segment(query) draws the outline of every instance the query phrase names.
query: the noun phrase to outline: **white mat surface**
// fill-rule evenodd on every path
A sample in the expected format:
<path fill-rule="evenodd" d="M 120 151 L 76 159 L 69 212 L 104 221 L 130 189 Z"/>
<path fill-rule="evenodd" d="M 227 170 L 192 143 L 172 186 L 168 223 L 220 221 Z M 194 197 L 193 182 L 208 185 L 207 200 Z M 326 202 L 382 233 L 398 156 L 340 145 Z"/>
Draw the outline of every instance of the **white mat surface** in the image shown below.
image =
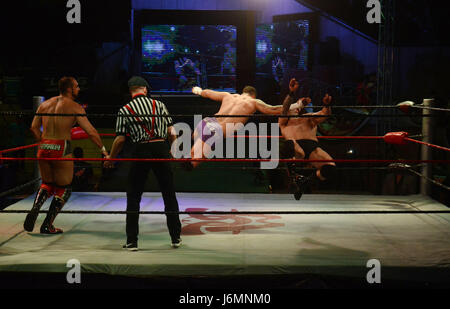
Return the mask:
<path fill-rule="evenodd" d="M 22 225 L 26 214 L 0 214 L 0 271 L 41 272 L 67 272 L 66 264 L 69 259 L 79 259 L 83 272 L 114 274 L 134 276 L 182 276 L 319 273 L 330 275 L 341 275 L 365 278 L 368 269 L 365 265 L 369 259 L 378 259 L 381 263 L 384 278 L 397 279 L 423 280 L 424 276 L 445 278 L 449 273 L 450 263 L 450 214 L 431 214 L 291 215 L 181 215 L 183 227 L 183 246 L 172 250 L 164 216 L 158 215 L 141 215 L 140 226 L 139 252 L 128 252 L 120 249 L 125 240 L 125 215 L 94 215 L 60 214 L 54 224 L 64 229 L 64 234 L 52 236 L 38 234 L 39 227 L 43 220 L 43 213 L 38 219 L 34 233 L 24 232 Z M 291 195 L 277 194 L 242 194 L 178 193 L 180 210 L 277 210 L 449 210 L 444 205 L 422 196 L 304 195 L 300 201 L 295 201 Z M 126 193 L 73 193 L 64 210 L 126 210 Z M 163 202 L 159 193 L 145 193 L 141 205 L 141 210 L 163 210 Z M 10 210 L 30 209 L 33 201 L 32 196 L 9 207 Z M 50 204 L 47 200 L 44 209 Z"/>

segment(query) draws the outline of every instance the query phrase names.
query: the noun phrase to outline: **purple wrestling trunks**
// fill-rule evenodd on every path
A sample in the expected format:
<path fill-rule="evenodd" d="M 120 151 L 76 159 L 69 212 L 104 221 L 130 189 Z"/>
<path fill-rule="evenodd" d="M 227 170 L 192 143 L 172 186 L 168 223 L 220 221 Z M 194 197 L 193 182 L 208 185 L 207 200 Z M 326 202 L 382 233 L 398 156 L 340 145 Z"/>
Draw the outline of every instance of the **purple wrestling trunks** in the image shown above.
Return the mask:
<path fill-rule="evenodd" d="M 211 146 L 211 149 L 214 150 L 215 146 L 215 141 L 218 137 L 223 138 L 223 134 L 221 125 L 218 122 L 216 118 L 208 117 L 206 117 L 200 121 L 196 127 L 197 135 L 198 133 L 199 138 L 201 138 L 203 142 Z M 212 137 L 218 135 L 216 138 L 212 138 Z"/>

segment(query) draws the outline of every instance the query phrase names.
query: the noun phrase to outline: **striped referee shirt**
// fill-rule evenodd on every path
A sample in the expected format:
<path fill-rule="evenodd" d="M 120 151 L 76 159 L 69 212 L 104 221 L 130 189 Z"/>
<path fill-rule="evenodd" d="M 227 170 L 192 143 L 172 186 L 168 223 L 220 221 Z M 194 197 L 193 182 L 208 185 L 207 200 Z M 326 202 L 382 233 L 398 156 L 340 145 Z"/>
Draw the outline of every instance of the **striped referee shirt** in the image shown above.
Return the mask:
<path fill-rule="evenodd" d="M 172 126 L 173 122 L 171 117 L 164 117 L 138 116 L 143 114 L 148 115 L 169 115 L 168 111 L 164 103 L 149 98 L 143 94 L 136 94 L 130 102 L 119 110 L 116 122 L 116 136 L 129 134 L 134 143 L 141 143 L 156 139 L 166 139 L 168 127 Z M 138 115 L 135 117 L 128 116 L 124 117 L 121 115 Z"/>

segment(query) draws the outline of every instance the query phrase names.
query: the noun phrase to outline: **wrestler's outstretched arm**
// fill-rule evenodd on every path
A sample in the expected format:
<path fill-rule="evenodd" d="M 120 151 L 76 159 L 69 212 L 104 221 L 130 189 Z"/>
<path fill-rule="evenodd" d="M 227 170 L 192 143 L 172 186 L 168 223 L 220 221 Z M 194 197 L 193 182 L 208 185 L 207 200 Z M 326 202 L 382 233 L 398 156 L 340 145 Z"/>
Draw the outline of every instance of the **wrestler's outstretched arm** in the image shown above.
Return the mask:
<path fill-rule="evenodd" d="M 287 95 L 283 102 L 281 115 L 288 115 L 289 111 L 290 111 L 291 107 L 295 100 L 293 96 L 289 95 Z M 282 126 L 286 126 L 289 120 L 290 119 L 286 117 L 283 117 L 279 118 L 279 125 Z"/>
<path fill-rule="evenodd" d="M 306 105 L 310 103 L 312 99 L 308 98 L 302 98 L 298 100 L 295 104 L 293 104 L 293 100 L 294 99 L 289 96 L 286 97 L 288 98 L 285 98 L 285 102 L 283 102 L 283 105 L 274 105 L 276 106 L 269 105 L 262 101 L 263 100 L 256 99 L 256 107 L 259 112 L 266 114 L 277 115 L 282 114 L 287 115 L 289 111 L 300 110 Z M 287 112 L 283 112 L 283 111 L 286 105 Z M 287 103 L 286 101 L 287 99 L 288 101 Z M 288 118 L 283 118 L 286 119 Z"/>
<path fill-rule="evenodd" d="M 256 106 L 259 111 L 265 114 L 271 114 L 276 115 L 278 114 L 287 115 L 290 110 L 300 109 L 302 108 L 311 101 L 310 98 L 302 98 L 297 101 L 296 105 L 292 105 L 295 101 L 294 97 L 299 87 L 299 82 L 295 78 L 291 78 L 289 86 L 289 95 L 285 99 L 282 105 L 271 106 L 265 103 L 261 100 L 256 100 Z M 287 123 L 288 118 L 283 118 L 286 119 L 283 123 L 285 122 Z"/>
<path fill-rule="evenodd" d="M 289 93 L 285 98 L 283 102 L 281 115 L 288 115 L 289 109 L 290 111 L 291 106 L 295 101 L 295 94 L 297 91 L 299 87 L 299 82 L 294 78 L 293 77 L 290 81 L 289 86 Z M 282 126 L 286 126 L 289 120 L 288 118 L 280 118 L 279 121 L 279 125 Z M 300 103 L 303 100 L 299 100 Z"/>
<path fill-rule="evenodd" d="M 265 102 L 259 99 L 255 99 L 256 105 L 257 110 L 264 114 L 277 115 L 281 114 L 283 109 L 283 105 L 278 105 L 274 106 L 266 104 Z M 290 105 L 289 109 L 291 110 L 299 108 L 301 103 L 299 100 L 300 104 L 296 104 Z"/>
<path fill-rule="evenodd" d="M 92 125 L 86 116 L 77 116 L 76 119 L 77 122 L 83 130 L 87 133 L 89 137 L 100 149 L 102 153 L 106 156 L 108 156 L 108 154 L 105 148 L 98 132 Z M 86 114 L 85 109 L 80 106 L 79 104 L 75 103 L 74 104 L 74 113 L 77 114 Z"/>
<path fill-rule="evenodd" d="M 312 124 L 316 126 L 319 124 L 325 121 L 331 113 L 331 105 L 332 97 L 327 94 L 326 94 L 323 99 L 323 107 L 321 111 L 312 114 L 315 115 L 322 115 L 325 117 L 316 117 L 309 119 L 314 123 Z"/>
<path fill-rule="evenodd" d="M 226 92 L 220 92 L 208 89 L 203 90 L 202 88 L 196 86 L 192 88 L 192 92 L 197 95 L 199 95 L 205 98 L 208 98 L 212 100 L 221 102 L 226 96 L 230 95 L 230 93 Z"/>

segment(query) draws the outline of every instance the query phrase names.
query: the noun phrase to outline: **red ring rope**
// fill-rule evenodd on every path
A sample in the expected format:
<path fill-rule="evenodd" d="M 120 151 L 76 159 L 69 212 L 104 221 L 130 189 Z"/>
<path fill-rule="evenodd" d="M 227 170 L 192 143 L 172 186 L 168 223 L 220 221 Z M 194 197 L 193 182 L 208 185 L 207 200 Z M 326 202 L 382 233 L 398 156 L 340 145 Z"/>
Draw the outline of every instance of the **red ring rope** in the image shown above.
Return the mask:
<path fill-rule="evenodd" d="M 412 142 L 413 142 L 425 145 L 430 147 L 447 151 L 450 151 L 450 148 L 448 148 L 432 144 L 426 142 L 420 141 L 413 139 L 409 138 L 405 138 L 405 140 Z"/>
<path fill-rule="evenodd" d="M 17 151 L 29 148 L 35 147 L 39 145 L 39 143 L 37 143 L 35 144 L 23 146 L 18 147 L 9 149 L 2 150 L 1 149 L 0 154 L 11 152 Z"/>
<path fill-rule="evenodd" d="M 419 163 L 450 163 L 446 160 L 405 160 L 401 161 L 389 160 L 315 160 L 293 159 L 278 159 L 279 162 L 330 162 L 353 163 L 405 163 L 410 162 Z M 260 162 L 269 161 L 272 159 L 123 159 L 110 159 L 88 158 L 82 158 L 78 160 L 91 161 L 103 161 L 107 160 L 116 161 L 170 161 L 178 162 L 188 161 L 212 161 L 221 162 L 225 161 L 230 162 L 249 162 L 247 161 Z M 0 156 L 2 160 L 51 160 L 72 161 L 76 161 L 79 159 L 69 158 L 56 158 L 52 159 L 44 158 L 10 158 L 1 156 L 5 153 L 17 151 L 38 146 L 39 142 L 35 144 L 28 145 L 0 151 Z M 321 139 L 383 139 L 386 137 L 380 136 L 316 136 Z M 417 143 L 438 149 L 450 151 L 450 149 L 448 148 L 428 143 L 405 137 L 404 140 Z M 278 137 L 276 136 L 255 136 L 237 135 L 236 138 L 267 138 Z M 112 133 L 102 133 L 101 136 L 116 136 Z"/>
<path fill-rule="evenodd" d="M 188 158 L 180 159 L 171 159 L 139 158 L 141 159 L 133 158 L 116 158 L 112 159 L 96 158 L 17 158 L 3 157 L 2 160 L 11 161 L 15 160 L 22 161 L 120 161 L 132 161 L 155 162 L 183 162 L 187 161 L 212 162 L 268 162 L 272 161 L 285 162 L 300 162 L 304 163 L 319 162 L 353 163 L 408 163 L 412 164 L 425 163 L 433 163 L 437 164 L 442 163 L 450 164 L 450 160 L 384 160 L 370 159 L 342 159 L 320 160 L 298 159 L 192 159 Z"/>
<path fill-rule="evenodd" d="M 382 136 L 317 136 L 317 138 L 322 139 L 384 139 L 384 137 Z M 258 136 L 237 135 L 232 137 L 241 138 L 283 138 L 283 136 L 266 136 L 262 135 Z"/>
<path fill-rule="evenodd" d="M 385 137 L 381 136 L 317 136 L 317 138 L 322 139 L 382 139 Z M 283 138 L 283 136 L 276 136 L 260 135 L 256 136 L 248 135 L 237 135 L 231 137 L 236 138 Z M 117 136 L 113 133 L 101 133 L 100 136 L 105 137 L 114 137 Z"/>

